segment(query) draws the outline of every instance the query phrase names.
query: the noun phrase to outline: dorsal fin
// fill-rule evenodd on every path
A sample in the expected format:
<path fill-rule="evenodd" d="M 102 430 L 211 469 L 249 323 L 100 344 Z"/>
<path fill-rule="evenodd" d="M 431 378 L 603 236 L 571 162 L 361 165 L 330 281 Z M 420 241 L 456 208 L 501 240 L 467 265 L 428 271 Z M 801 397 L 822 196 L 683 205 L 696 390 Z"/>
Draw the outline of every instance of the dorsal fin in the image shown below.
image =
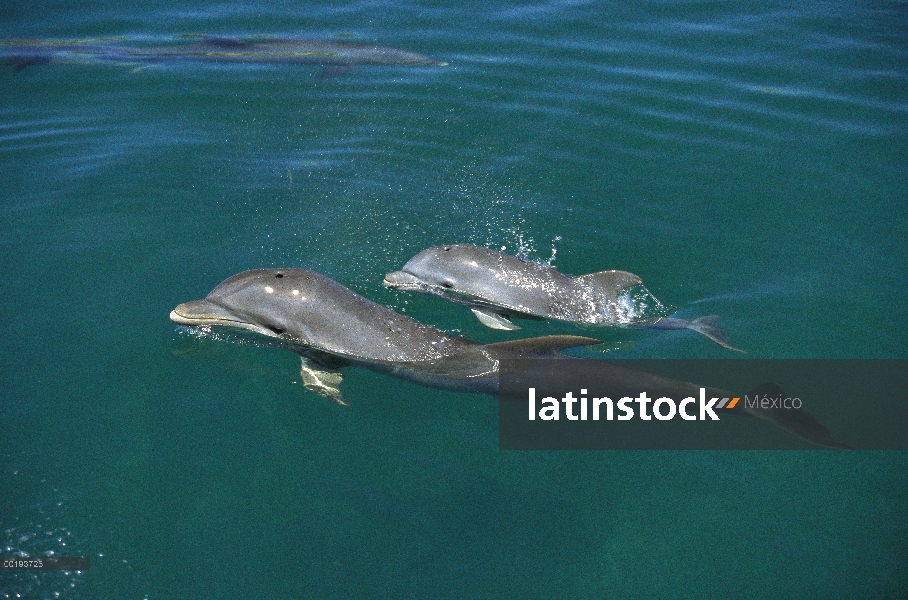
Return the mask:
<path fill-rule="evenodd" d="M 587 346 L 602 343 L 597 339 L 583 336 L 565 335 L 552 335 L 487 344 L 482 347 L 486 349 L 528 356 L 552 355 L 573 347 Z"/>
<path fill-rule="evenodd" d="M 580 283 L 586 285 L 595 290 L 610 296 L 614 295 L 616 296 L 625 289 L 643 284 L 642 280 L 636 275 L 627 271 L 613 270 L 606 270 L 576 277 L 573 279 Z"/>

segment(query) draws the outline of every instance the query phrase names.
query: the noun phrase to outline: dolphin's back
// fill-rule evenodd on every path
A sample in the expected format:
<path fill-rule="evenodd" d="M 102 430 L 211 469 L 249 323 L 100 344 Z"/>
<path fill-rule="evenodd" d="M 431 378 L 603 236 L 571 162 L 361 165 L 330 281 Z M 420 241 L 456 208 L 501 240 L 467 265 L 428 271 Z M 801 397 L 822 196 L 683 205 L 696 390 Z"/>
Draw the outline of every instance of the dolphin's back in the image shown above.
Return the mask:
<path fill-rule="evenodd" d="M 390 310 L 355 293 L 324 275 L 304 269 L 262 269 L 241 274 L 225 281 L 209 294 L 209 299 L 281 333 L 281 337 L 327 353 L 369 362 L 394 362 L 431 360 L 441 358 L 467 342 L 449 336 L 440 331 Z"/>
<path fill-rule="evenodd" d="M 67 62 L 90 59 L 117 62 L 154 64 L 182 61 L 195 62 L 278 64 L 302 64 L 351 67 L 357 65 L 443 66 L 448 64 L 418 53 L 396 48 L 365 44 L 355 44 L 333 39 L 251 37 L 253 38 L 205 37 L 199 41 L 190 43 L 169 43 L 154 45 L 117 45 L 101 43 L 88 44 L 77 41 L 31 40 L 11 40 L 0 43 L 0 57 L 19 69 L 29 65 L 52 61 Z"/>
<path fill-rule="evenodd" d="M 570 319 L 568 300 L 572 292 L 573 280 L 552 267 L 527 261 L 482 247 L 466 244 L 432 247 L 415 256 L 403 267 L 403 271 L 415 274 L 438 290 L 450 290 L 452 298 L 477 307 L 499 309 L 505 312 L 555 318 Z"/>

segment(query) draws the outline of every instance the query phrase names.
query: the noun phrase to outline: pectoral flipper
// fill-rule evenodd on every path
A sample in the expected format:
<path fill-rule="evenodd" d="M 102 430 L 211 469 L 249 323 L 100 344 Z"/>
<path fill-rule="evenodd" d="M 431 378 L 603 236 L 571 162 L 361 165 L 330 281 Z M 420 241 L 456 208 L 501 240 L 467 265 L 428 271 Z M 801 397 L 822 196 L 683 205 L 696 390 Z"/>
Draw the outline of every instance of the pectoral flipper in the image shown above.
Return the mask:
<path fill-rule="evenodd" d="M 306 356 L 301 356 L 301 376 L 303 385 L 311 391 L 321 396 L 328 398 L 337 403 L 346 406 L 350 405 L 344 398 L 339 388 L 344 376 L 340 370 L 327 367 Z"/>
<path fill-rule="evenodd" d="M 471 310 L 478 320 L 487 327 L 494 329 L 511 331 L 520 329 L 521 327 L 512 322 L 508 317 L 502 314 L 476 308 L 471 308 Z"/>

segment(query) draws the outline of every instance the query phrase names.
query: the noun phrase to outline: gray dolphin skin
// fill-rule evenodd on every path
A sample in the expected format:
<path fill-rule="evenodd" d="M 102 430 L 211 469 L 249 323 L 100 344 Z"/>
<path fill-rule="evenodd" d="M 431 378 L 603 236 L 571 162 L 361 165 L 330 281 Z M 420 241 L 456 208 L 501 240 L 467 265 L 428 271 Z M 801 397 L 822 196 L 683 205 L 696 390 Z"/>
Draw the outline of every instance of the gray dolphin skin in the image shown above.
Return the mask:
<path fill-rule="evenodd" d="M 663 318 L 650 322 L 641 322 L 632 315 L 633 308 L 623 301 L 622 292 L 643 284 L 639 277 L 626 271 L 608 270 L 575 277 L 562 274 L 553 267 L 527 261 L 486 248 L 467 244 L 431 247 L 410 259 L 401 270 L 387 274 L 383 283 L 388 288 L 432 294 L 469 307 L 481 323 L 494 329 L 513 330 L 520 328 L 511 320 L 515 317 L 552 319 L 586 325 L 613 325 L 624 324 L 661 329 L 690 329 L 700 333 L 724 348 L 741 351 L 731 345 L 715 322 L 716 316 L 702 317 L 693 321 L 674 318 Z"/>
<path fill-rule="evenodd" d="M 200 326 L 225 326 L 248 330 L 275 341 L 302 356 L 302 376 L 305 387 L 339 403 L 345 403 L 339 389 L 342 378 L 340 368 L 349 365 L 361 366 L 427 385 L 471 392 L 496 394 L 498 361 L 501 356 L 529 357 L 555 354 L 566 348 L 600 343 L 596 339 L 577 336 L 551 336 L 484 345 L 450 336 L 366 299 L 319 273 L 302 269 L 262 269 L 243 272 L 224 281 L 202 300 L 180 304 L 169 315 L 178 324 Z"/>
<path fill-rule="evenodd" d="M 199 62 L 321 65 L 326 67 L 328 75 L 339 75 L 357 65 L 444 66 L 448 64 L 417 53 L 399 49 L 374 45 L 350 43 L 328 39 L 203 37 L 200 42 L 143 46 L 107 45 L 103 40 L 12 40 L 0 41 L 0 51 L 8 64 L 20 69 L 32 65 L 53 62 L 83 62 L 95 60 L 112 62 L 150 64 L 180 61 L 195 61 Z"/>
<path fill-rule="evenodd" d="M 368 300 L 321 274 L 305 269 L 258 269 L 244 272 L 224 280 L 202 300 L 180 304 L 169 314 L 172 322 L 190 326 L 235 328 L 259 334 L 263 344 L 285 348 L 301 355 L 301 377 L 306 388 L 340 404 L 347 404 L 340 390 L 343 367 L 358 366 L 433 387 L 494 395 L 498 390 L 499 360 L 511 358 L 531 358 L 562 359 L 561 350 L 600 343 L 594 338 L 566 335 L 546 336 L 484 345 L 448 335 Z M 773 411 L 744 407 L 740 404 L 733 409 L 734 413 L 758 417 L 818 446 L 830 448 L 848 448 L 833 440 L 827 430 L 804 411 Z M 589 361 L 601 366 L 603 377 L 618 389 L 630 388 L 642 381 L 655 390 L 688 392 L 693 384 L 612 365 L 604 361 Z M 730 396 L 728 392 L 710 389 L 711 394 Z"/>

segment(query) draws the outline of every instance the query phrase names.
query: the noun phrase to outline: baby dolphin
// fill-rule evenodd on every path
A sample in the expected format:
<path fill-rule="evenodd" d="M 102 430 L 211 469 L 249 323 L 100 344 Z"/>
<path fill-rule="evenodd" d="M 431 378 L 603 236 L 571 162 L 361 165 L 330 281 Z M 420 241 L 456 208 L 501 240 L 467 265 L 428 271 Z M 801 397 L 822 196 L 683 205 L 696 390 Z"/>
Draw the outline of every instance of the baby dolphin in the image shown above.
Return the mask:
<path fill-rule="evenodd" d="M 480 322 L 490 328 L 508 330 L 520 329 L 511 318 L 544 318 L 589 325 L 614 325 L 627 324 L 659 329 L 690 329 L 702 334 L 724 348 L 739 351 L 730 344 L 719 327 L 715 325 L 715 316 L 702 317 L 693 321 L 674 318 L 660 318 L 654 321 L 641 321 L 634 314 L 633 300 L 624 291 L 643 284 L 639 277 L 627 271 L 608 270 L 575 277 L 564 275 L 551 266 L 530 262 L 486 248 L 467 244 L 431 247 L 410 259 L 401 270 L 387 274 L 383 282 L 386 287 L 437 295 L 469 307 Z"/>
<path fill-rule="evenodd" d="M 531 357 L 554 355 L 566 348 L 600 343 L 596 339 L 577 336 L 549 336 L 484 345 L 451 336 L 386 308 L 360 296 L 324 275 L 304 269 L 261 269 L 243 272 L 227 279 L 201 300 L 180 304 L 170 314 L 170 319 L 178 324 L 198 326 L 225 326 L 247 330 L 268 338 L 272 343 L 300 354 L 302 361 L 301 373 L 304 385 L 311 391 L 346 405 L 339 388 L 342 381 L 341 367 L 356 365 L 435 387 L 492 394 L 497 392 L 498 360 L 500 356 Z"/>

